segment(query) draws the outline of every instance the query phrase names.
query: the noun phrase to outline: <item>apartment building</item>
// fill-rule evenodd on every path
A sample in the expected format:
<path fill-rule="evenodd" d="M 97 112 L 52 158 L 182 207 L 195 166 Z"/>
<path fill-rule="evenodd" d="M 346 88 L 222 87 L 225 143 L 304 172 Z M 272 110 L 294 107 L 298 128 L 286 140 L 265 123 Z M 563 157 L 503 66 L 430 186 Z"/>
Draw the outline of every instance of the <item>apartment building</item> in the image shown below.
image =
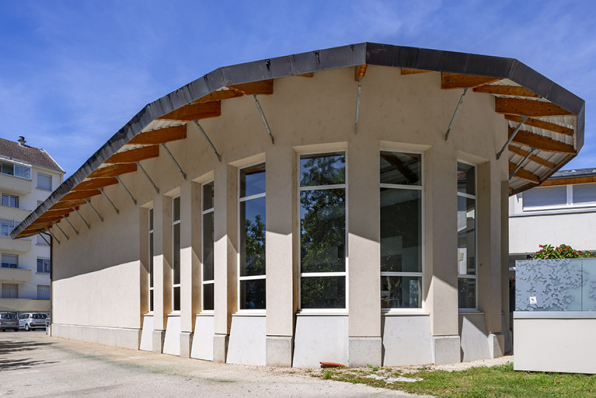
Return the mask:
<path fill-rule="evenodd" d="M 49 238 L 45 238 L 39 235 L 17 240 L 11 239 L 10 234 L 16 225 L 26 218 L 32 210 L 45 200 L 56 187 L 62 183 L 64 172 L 45 150 L 28 146 L 23 136 L 16 142 L 0 138 L 0 192 L 1 196 L 0 217 L 0 253 L 1 257 L 0 278 L 1 290 L 0 311 L 20 312 L 27 311 L 50 312 L 50 289 L 51 255 Z"/>

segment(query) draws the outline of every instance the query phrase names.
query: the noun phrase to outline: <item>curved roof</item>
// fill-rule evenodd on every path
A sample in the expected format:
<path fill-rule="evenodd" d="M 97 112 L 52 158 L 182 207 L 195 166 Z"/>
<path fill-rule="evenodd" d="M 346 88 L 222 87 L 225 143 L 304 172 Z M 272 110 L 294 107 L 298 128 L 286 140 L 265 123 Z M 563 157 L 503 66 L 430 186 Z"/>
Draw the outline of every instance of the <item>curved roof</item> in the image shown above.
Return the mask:
<path fill-rule="evenodd" d="M 219 68 L 167 95 L 147 105 L 116 133 L 71 176 L 66 180 L 10 234 L 14 238 L 30 236 L 58 221 L 74 208 L 85 203 L 84 199 L 99 194 L 98 188 L 117 183 L 115 176 L 136 171 L 136 160 L 159 156 L 159 143 L 186 138 L 186 123 L 193 120 L 221 116 L 221 101 L 244 95 L 273 94 L 273 79 L 291 76 L 307 76 L 321 71 L 347 67 L 356 67 L 356 76 L 364 77 L 367 65 L 398 67 L 403 75 L 432 72 L 441 72 L 441 89 L 469 89 L 495 96 L 495 112 L 502 113 L 509 124 L 509 136 L 514 136 L 505 146 L 509 154 L 510 182 L 511 194 L 516 193 L 540 184 L 575 156 L 583 145 L 585 104 L 583 100 L 516 59 L 373 43 L 362 43 L 268 59 Z M 523 128 L 517 128 L 523 120 Z"/>

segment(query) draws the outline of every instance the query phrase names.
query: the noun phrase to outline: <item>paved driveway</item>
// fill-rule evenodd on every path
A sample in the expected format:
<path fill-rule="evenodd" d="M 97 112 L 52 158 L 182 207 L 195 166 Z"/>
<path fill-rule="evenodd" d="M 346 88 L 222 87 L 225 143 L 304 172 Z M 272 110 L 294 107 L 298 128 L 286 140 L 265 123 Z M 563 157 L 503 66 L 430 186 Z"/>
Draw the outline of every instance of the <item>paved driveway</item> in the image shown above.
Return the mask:
<path fill-rule="evenodd" d="M 0 397 L 151 397 L 155 396 L 168 397 L 178 396 L 225 397 L 253 396 L 268 397 L 411 397 L 411 395 L 359 385 L 329 381 L 311 377 L 305 371 L 282 368 L 255 367 L 221 364 L 137 351 L 128 350 L 47 337 L 42 331 L 22 332 L 0 332 Z"/>

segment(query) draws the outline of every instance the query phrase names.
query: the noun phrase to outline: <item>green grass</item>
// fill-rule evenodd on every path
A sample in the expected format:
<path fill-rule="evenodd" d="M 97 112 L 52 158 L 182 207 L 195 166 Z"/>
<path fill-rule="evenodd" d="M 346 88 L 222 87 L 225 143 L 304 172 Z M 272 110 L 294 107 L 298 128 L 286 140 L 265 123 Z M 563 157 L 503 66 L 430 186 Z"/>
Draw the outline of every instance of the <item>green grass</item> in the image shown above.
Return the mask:
<path fill-rule="evenodd" d="M 434 371 L 425 367 L 419 368 L 417 372 L 402 374 L 400 370 L 389 368 L 381 368 L 374 372 L 372 368 L 363 369 L 327 369 L 313 376 L 340 381 L 370 385 L 374 387 L 398 390 L 416 394 L 426 394 L 441 397 L 484 397 L 592 397 L 596 396 L 596 375 L 548 373 L 515 371 L 512 364 L 492 367 L 475 367 L 463 371 L 451 372 L 439 370 Z M 385 380 L 381 380 L 365 377 L 372 374 L 385 377 L 405 377 L 423 379 L 416 382 L 398 382 L 389 383 Z"/>

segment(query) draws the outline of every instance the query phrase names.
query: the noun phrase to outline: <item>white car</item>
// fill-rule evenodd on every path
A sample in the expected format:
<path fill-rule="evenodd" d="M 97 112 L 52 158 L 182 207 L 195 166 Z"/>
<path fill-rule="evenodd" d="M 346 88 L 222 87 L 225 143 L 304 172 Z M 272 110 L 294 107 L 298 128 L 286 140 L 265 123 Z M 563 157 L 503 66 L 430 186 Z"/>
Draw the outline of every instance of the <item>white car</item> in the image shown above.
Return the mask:
<path fill-rule="evenodd" d="M 25 331 L 29 331 L 33 329 L 45 329 L 46 325 L 46 321 L 47 315 L 38 313 L 23 313 L 19 315 L 19 329 L 24 329 Z"/>

